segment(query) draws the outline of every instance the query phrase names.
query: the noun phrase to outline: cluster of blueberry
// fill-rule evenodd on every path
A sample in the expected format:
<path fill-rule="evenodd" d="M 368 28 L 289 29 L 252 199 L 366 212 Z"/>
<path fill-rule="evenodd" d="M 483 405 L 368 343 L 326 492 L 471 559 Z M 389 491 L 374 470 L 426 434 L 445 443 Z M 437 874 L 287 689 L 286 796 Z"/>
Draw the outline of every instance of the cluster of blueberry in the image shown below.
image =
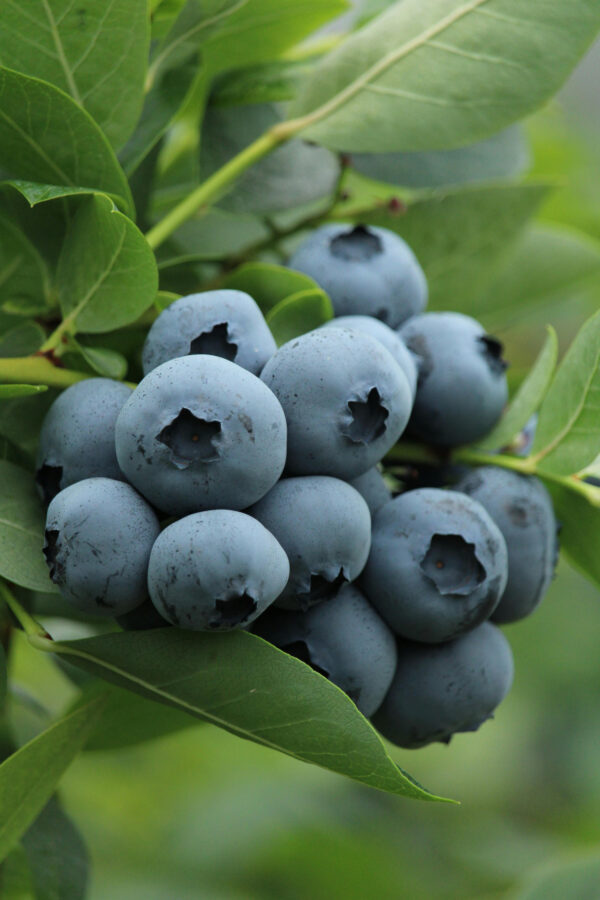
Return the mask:
<path fill-rule="evenodd" d="M 330 224 L 314 232 L 291 259 L 290 266 L 312 276 L 330 295 L 337 318 L 277 349 L 260 309 L 248 294 L 222 289 L 181 298 L 161 313 L 148 333 L 143 352 L 144 378 L 135 390 L 109 379 L 87 379 L 68 388 L 52 405 L 42 428 L 36 480 L 48 506 L 44 552 L 53 581 L 72 605 L 88 613 L 115 616 L 123 627 L 135 629 L 169 624 L 204 631 L 247 628 L 308 663 L 344 690 L 385 736 L 404 747 L 417 747 L 479 726 L 507 693 L 513 676 L 510 647 L 493 622 L 512 622 L 530 613 L 550 583 L 556 555 L 556 531 L 551 501 L 541 482 L 492 466 L 469 472 L 452 488 L 410 485 L 394 499 L 378 465 L 404 432 L 439 449 L 472 442 L 486 434 L 501 415 L 508 394 L 501 345 L 474 320 L 455 313 L 426 313 L 427 285 L 417 260 L 402 239 L 383 229 Z"/>

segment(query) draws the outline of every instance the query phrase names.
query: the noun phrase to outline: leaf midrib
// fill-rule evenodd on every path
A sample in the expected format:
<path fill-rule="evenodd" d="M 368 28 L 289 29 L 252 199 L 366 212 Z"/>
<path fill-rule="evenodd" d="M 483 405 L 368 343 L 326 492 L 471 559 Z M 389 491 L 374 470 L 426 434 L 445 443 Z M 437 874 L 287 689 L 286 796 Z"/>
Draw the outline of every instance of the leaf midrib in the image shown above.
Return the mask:
<path fill-rule="evenodd" d="M 49 5 L 48 0 L 42 0 L 42 2 L 50 28 L 61 67 L 63 70 L 71 94 L 76 102 L 82 105 L 82 101 L 72 72 L 68 64 L 64 50 L 64 48 L 57 25 Z"/>
<path fill-rule="evenodd" d="M 600 349 L 597 349 L 595 357 L 595 363 L 591 370 L 585 382 L 580 401 L 576 406 L 573 414 L 567 421 L 562 429 L 557 434 L 554 439 L 537 453 L 533 455 L 532 459 L 537 463 L 545 458 L 555 449 L 559 446 L 567 435 L 571 432 L 584 409 L 591 385 L 597 374 L 600 366 Z"/>
<path fill-rule="evenodd" d="M 457 22 L 490 0 L 471 0 L 440 21 L 431 26 L 397 49 L 389 53 L 368 69 L 358 78 L 330 100 L 312 112 L 296 120 L 299 130 L 307 127 L 336 112 L 362 90 L 397 62 L 424 46 L 432 38 L 442 33 Z"/>

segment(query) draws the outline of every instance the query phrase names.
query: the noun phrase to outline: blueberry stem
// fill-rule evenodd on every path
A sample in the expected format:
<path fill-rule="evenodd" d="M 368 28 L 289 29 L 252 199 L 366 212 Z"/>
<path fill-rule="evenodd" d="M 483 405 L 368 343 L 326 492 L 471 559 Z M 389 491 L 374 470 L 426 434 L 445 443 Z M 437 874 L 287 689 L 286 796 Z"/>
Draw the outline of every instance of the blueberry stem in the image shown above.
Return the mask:
<path fill-rule="evenodd" d="M 46 645 L 51 639 L 46 631 L 24 608 L 19 602 L 4 581 L 0 580 L 0 598 L 3 600 L 19 622 L 28 638 L 33 642 L 33 639 L 38 641 L 43 640 Z"/>
<path fill-rule="evenodd" d="M 168 237 L 202 208 L 214 202 L 245 170 L 292 137 L 294 132 L 287 127 L 290 123 L 284 122 L 270 129 L 225 164 L 192 192 L 146 233 L 146 239 L 153 250 L 159 247 Z"/>
<path fill-rule="evenodd" d="M 388 453 L 386 460 L 393 462 L 419 462 L 436 465 L 443 461 L 478 466 L 492 465 L 511 470 L 526 475 L 535 475 L 545 481 L 582 495 L 592 506 L 600 507 L 600 488 L 582 481 L 577 475 L 560 475 L 545 471 L 537 466 L 535 457 L 517 457 L 501 453 L 489 453 L 464 447 L 451 451 L 437 451 L 429 447 L 414 443 L 400 442 Z"/>
<path fill-rule="evenodd" d="M 47 358 L 43 356 L 36 355 L 28 357 L 0 359 L 0 383 L 23 384 L 40 384 L 55 387 L 66 387 L 90 376 L 83 373 L 56 366 Z"/>

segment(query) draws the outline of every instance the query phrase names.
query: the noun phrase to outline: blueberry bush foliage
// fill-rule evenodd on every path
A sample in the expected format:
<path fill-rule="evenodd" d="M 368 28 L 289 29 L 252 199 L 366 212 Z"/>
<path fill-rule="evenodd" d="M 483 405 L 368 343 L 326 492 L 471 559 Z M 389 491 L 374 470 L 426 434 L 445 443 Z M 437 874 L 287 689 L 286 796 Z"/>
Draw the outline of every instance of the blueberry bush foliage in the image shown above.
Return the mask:
<path fill-rule="evenodd" d="M 10 721 L 22 697 L 0 667 L 0 854 L 4 896 L 47 897 L 42 860 L 45 839 L 71 858 L 84 857 L 78 836 L 55 798 L 60 777 L 78 753 L 97 747 L 117 748 L 203 722 L 391 793 L 427 800 L 437 799 L 395 764 L 372 726 L 340 690 L 303 663 L 248 633 L 202 634 L 171 628 L 137 632 L 113 630 L 65 641 L 39 623 L 70 616 L 50 580 L 42 554 L 44 515 L 32 477 L 37 439 L 44 415 L 62 388 L 97 375 L 134 383 L 142 379 L 140 352 L 146 333 L 158 314 L 179 296 L 220 286 L 244 290 L 256 299 L 279 345 L 320 325 L 333 316 L 329 298 L 313 280 L 283 265 L 308 230 L 331 220 L 385 227 L 405 238 L 428 277 L 431 308 L 471 313 L 491 328 L 599 270 L 600 250 L 571 231 L 527 224 L 555 185 L 526 177 L 530 150 L 519 120 L 543 106 L 564 82 L 600 29 L 598 0 L 406 0 L 366 3 L 343 32 L 318 30 L 348 10 L 343 0 L 22 0 L 0 4 L 0 646 L 10 674 L 11 640 L 21 627 L 33 652 L 51 653 L 81 691 L 75 703 L 29 742 L 17 747 Z M 456 449 L 450 462 L 494 465 L 542 478 L 562 524 L 561 549 L 575 566 L 600 587 L 600 488 L 585 480 L 600 453 L 600 313 L 586 321 L 557 368 L 558 342 L 551 327 L 532 371 L 513 385 L 512 399 L 494 431 L 477 445 Z M 402 441 L 388 455 L 390 473 L 407 461 L 436 462 L 432 449 Z M 510 445 L 536 411 L 540 419 L 528 456 L 489 452 Z M 75 865 L 52 897 L 81 897 L 86 874 Z"/>

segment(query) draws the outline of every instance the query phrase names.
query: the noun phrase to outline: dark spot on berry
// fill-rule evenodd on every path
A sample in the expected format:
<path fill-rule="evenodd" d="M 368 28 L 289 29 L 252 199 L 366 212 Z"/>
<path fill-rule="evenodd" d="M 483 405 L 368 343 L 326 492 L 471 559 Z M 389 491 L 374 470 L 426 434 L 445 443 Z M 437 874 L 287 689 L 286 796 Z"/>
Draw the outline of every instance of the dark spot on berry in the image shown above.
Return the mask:
<path fill-rule="evenodd" d="M 364 225 L 358 225 L 348 231 L 340 234 L 330 240 L 330 252 L 334 257 L 348 261 L 365 262 L 383 252 L 383 245 L 380 237 Z"/>
<path fill-rule="evenodd" d="M 229 599 L 217 599 L 215 602 L 215 611 L 216 615 L 210 620 L 209 627 L 214 628 L 229 627 L 233 627 L 244 624 L 251 615 L 256 611 L 257 605 L 256 601 L 248 594 L 245 591 L 243 594 Z"/>
<path fill-rule="evenodd" d="M 461 535 L 443 534 L 434 534 L 427 551 L 420 564 L 423 574 L 434 583 L 440 594 L 456 594 L 467 595 L 473 592 L 479 584 L 483 582 L 486 576 L 486 571 L 477 558 L 474 544 L 466 542 Z"/>
<path fill-rule="evenodd" d="M 508 367 L 508 363 L 502 358 L 503 348 L 503 343 L 493 336 L 489 335 L 484 335 L 477 338 L 482 346 L 482 352 L 492 372 L 497 375 L 502 375 Z"/>
<path fill-rule="evenodd" d="M 182 408 L 178 415 L 157 435 L 157 440 L 167 446 L 171 452 L 171 460 L 177 468 L 183 469 L 196 462 L 210 462 L 219 458 L 219 450 L 215 443 L 221 432 L 221 422 L 213 420 L 209 421 L 196 417 L 188 408 Z"/>
<path fill-rule="evenodd" d="M 349 401 L 347 405 L 351 415 L 351 420 L 342 430 L 343 434 L 354 443 L 369 444 L 383 435 L 386 428 L 385 423 L 389 415 L 388 411 L 382 403 L 380 394 L 376 388 L 372 388 L 365 400 L 357 400 Z"/>

